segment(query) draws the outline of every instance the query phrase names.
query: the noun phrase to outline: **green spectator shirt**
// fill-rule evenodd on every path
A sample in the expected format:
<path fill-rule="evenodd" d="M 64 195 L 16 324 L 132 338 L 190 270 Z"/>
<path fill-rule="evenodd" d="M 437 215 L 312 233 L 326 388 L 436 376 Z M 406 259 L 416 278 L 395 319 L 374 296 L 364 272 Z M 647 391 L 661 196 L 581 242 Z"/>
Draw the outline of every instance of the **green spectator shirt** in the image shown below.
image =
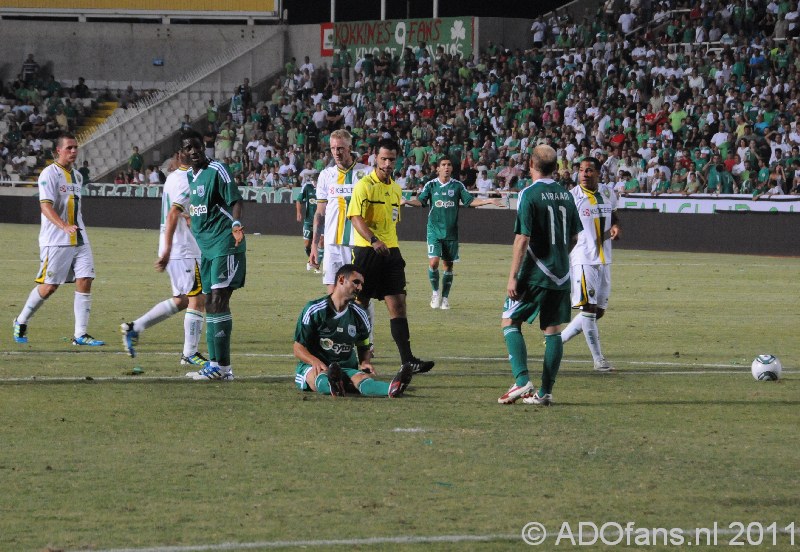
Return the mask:
<path fill-rule="evenodd" d="M 190 199 L 189 214 L 191 218 L 191 229 L 201 250 L 202 256 L 208 259 L 246 252 L 246 244 L 244 239 L 237 248 L 231 231 L 234 220 L 231 206 L 238 201 L 242 201 L 242 197 L 227 167 L 218 161 L 211 161 L 208 166 L 196 173 L 192 167 L 187 172 L 190 188 Z"/>
<path fill-rule="evenodd" d="M 518 281 L 528 288 L 538 287 L 561 290 L 569 290 L 571 286 L 569 252 L 571 238 L 583 229 L 572 194 L 551 179 L 543 179 L 535 182 L 520 192 L 518 199 L 518 210 L 514 230 L 515 234 L 530 236 L 530 243 L 517 275 Z"/>
<path fill-rule="evenodd" d="M 427 240 L 458 240 L 458 224 L 459 204 L 469 206 L 475 198 L 466 189 L 463 183 L 452 178 L 446 183 L 442 183 L 438 177 L 427 182 L 417 198 L 424 206 L 430 205 L 431 209 L 429 213 L 427 225 Z"/>

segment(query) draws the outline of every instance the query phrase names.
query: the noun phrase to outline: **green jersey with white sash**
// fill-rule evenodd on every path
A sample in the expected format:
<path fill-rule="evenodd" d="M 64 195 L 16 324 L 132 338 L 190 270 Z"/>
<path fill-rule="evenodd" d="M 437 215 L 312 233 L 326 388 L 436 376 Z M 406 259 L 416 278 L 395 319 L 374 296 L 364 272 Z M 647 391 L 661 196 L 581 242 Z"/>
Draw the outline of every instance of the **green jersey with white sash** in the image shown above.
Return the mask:
<path fill-rule="evenodd" d="M 452 178 L 446 183 L 442 183 L 438 177 L 426 183 L 422 191 L 417 198 L 424 205 L 430 205 L 431 209 L 429 213 L 427 225 L 427 240 L 458 240 L 458 221 L 459 205 L 469 206 L 475 198 L 466 189 L 463 183 Z"/>
<path fill-rule="evenodd" d="M 208 166 L 197 172 L 192 168 L 187 173 L 190 189 L 190 197 L 189 214 L 191 218 L 191 228 L 204 258 L 213 258 L 246 252 L 246 247 L 244 238 L 237 247 L 231 231 L 234 220 L 232 213 L 232 205 L 238 201 L 242 201 L 242 197 L 226 166 L 216 161 L 211 161 Z"/>
<path fill-rule="evenodd" d="M 349 303 L 343 312 L 336 312 L 329 295 L 307 303 L 300 314 L 296 327 L 294 340 L 306 347 L 310 353 L 326 363 L 338 362 L 343 368 L 358 368 L 357 345 L 366 346 L 369 340 L 370 326 L 366 311 L 353 302 Z"/>
<path fill-rule="evenodd" d="M 583 229 L 572 195 L 559 184 L 550 179 L 540 179 L 519 193 L 517 216 L 514 229 L 515 234 L 521 234 L 530 237 L 530 241 L 517 276 L 520 283 L 528 288 L 538 287 L 551 289 L 566 290 L 570 289 L 570 265 L 569 254 L 571 237 L 579 233 Z"/>

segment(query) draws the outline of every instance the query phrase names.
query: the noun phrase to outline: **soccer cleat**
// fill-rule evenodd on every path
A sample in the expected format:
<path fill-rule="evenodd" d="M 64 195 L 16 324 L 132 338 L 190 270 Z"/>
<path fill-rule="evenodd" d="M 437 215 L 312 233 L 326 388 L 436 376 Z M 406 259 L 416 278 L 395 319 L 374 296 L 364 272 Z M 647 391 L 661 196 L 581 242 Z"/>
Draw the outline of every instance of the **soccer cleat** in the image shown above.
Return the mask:
<path fill-rule="evenodd" d="M 333 362 L 328 366 L 326 371 L 330 385 L 330 394 L 335 397 L 344 397 L 346 394 L 345 390 L 344 375 L 339 363 Z"/>
<path fill-rule="evenodd" d="M 443 310 L 449 310 L 450 308 L 449 304 L 448 299 L 447 297 L 443 297 L 441 300 L 440 309 Z"/>
<path fill-rule="evenodd" d="M 432 295 L 430 303 L 430 308 L 435 309 L 439 308 L 440 304 L 440 297 L 438 292 L 433 292 Z"/>
<path fill-rule="evenodd" d="M 512 404 L 521 398 L 529 397 L 533 392 L 533 385 L 530 381 L 523 386 L 512 385 L 507 392 L 498 399 L 498 403 L 503 404 Z"/>
<path fill-rule="evenodd" d="M 594 370 L 600 372 L 609 372 L 614 371 L 613 367 L 607 359 L 603 357 L 603 358 L 594 361 Z"/>
<path fill-rule="evenodd" d="M 72 342 L 73 345 L 88 346 L 101 346 L 105 345 L 105 342 L 94 338 L 88 334 L 84 334 L 79 337 L 73 337 Z"/>
<path fill-rule="evenodd" d="M 121 324 L 122 339 L 123 347 L 131 358 L 136 357 L 135 346 L 138 342 L 139 333 L 133 330 L 133 323 L 125 322 Z"/>
<path fill-rule="evenodd" d="M 184 355 L 181 355 L 181 365 L 191 365 L 204 366 L 208 360 L 203 355 L 196 351 L 194 354 L 188 356 Z"/>
<path fill-rule="evenodd" d="M 13 337 L 15 342 L 18 343 L 23 344 L 28 342 L 27 331 L 27 324 L 21 324 L 15 319 L 13 323 Z"/>
<path fill-rule="evenodd" d="M 312 271 L 316 274 L 321 274 L 322 272 L 323 271 L 319 268 L 317 267 Z"/>
<path fill-rule="evenodd" d="M 540 406 L 549 406 L 553 405 L 553 399 L 552 394 L 548 393 L 543 396 L 539 396 L 537 392 L 523 398 L 523 403 L 535 405 Z"/>
<path fill-rule="evenodd" d="M 186 373 L 186 377 L 196 381 L 231 381 L 235 378 L 231 369 L 226 372 L 224 372 L 217 366 L 212 366 L 210 362 L 206 362 L 203 368 L 195 372 L 190 372 Z"/>
<path fill-rule="evenodd" d="M 306 266 L 306 271 L 311 271 L 314 267 L 310 264 L 312 263 L 307 263 Z"/>
<path fill-rule="evenodd" d="M 413 368 L 411 363 L 404 363 L 390 383 L 389 387 L 388 396 L 392 398 L 400 397 L 406 389 L 411 381 L 413 374 Z"/>
<path fill-rule="evenodd" d="M 412 357 L 412 358 L 409 362 L 405 363 L 411 365 L 412 373 L 416 374 L 421 373 L 426 373 L 430 371 L 435 365 L 435 361 L 424 361 L 420 359 Z"/>

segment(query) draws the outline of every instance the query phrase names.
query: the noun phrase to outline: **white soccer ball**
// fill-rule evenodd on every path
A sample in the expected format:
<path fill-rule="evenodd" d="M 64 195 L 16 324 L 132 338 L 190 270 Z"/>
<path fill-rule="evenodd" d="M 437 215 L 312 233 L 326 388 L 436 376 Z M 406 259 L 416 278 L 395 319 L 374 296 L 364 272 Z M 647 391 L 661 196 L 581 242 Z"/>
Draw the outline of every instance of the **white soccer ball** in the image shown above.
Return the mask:
<path fill-rule="evenodd" d="M 774 381 L 780 378 L 782 371 L 782 364 L 778 358 L 770 354 L 764 354 L 756 357 L 751 366 L 752 375 L 756 380 L 763 381 Z"/>

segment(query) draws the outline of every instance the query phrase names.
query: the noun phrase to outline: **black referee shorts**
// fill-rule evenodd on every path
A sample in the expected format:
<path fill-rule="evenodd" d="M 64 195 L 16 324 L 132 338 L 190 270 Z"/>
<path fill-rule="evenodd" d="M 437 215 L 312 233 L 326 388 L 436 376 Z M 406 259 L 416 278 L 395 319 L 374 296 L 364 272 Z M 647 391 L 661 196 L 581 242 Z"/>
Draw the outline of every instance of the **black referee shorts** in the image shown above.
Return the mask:
<path fill-rule="evenodd" d="M 406 282 L 404 269 L 406 264 L 402 256 L 399 248 L 389 248 L 389 255 L 380 255 L 371 247 L 357 247 L 353 247 L 353 262 L 364 277 L 364 283 L 358 299 L 363 300 L 373 299 L 383 300 L 386 296 L 406 294 Z"/>

